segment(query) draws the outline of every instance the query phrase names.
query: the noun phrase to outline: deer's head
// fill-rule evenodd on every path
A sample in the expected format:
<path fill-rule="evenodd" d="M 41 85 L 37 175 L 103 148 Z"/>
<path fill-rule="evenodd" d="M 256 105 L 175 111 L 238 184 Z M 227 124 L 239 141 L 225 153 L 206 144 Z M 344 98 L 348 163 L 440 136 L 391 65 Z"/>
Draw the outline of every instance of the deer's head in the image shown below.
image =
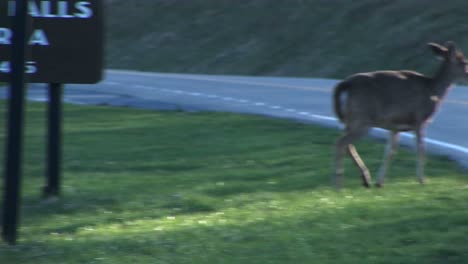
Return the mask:
<path fill-rule="evenodd" d="M 455 43 L 450 41 L 443 45 L 432 43 L 428 43 L 428 45 L 436 55 L 444 61 L 443 67 L 449 72 L 446 72 L 456 80 L 467 82 L 468 80 L 468 60 L 466 60 L 462 51 L 458 50 Z"/>

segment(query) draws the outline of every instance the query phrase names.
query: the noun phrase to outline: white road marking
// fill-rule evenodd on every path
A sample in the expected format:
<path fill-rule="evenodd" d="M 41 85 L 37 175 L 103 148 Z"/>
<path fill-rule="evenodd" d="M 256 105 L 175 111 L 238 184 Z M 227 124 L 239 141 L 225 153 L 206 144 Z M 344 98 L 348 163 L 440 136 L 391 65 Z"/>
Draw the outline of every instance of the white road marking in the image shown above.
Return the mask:
<path fill-rule="evenodd" d="M 137 85 L 132 86 L 139 89 L 154 90 L 155 90 L 155 88 L 150 86 L 138 85 Z"/>
<path fill-rule="evenodd" d="M 121 74 L 152 77 L 157 76 L 159 77 L 175 79 L 192 80 L 206 81 L 222 83 L 243 84 L 247 85 L 279 88 L 283 88 L 301 90 L 305 90 L 321 92 L 329 92 L 333 90 L 332 88 L 326 88 L 306 86 L 296 85 L 290 85 L 280 84 L 269 82 L 256 82 L 239 80 L 225 79 L 221 79 L 208 76 L 196 75 L 179 74 L 163 73 L 158 73 L 140 72 L 120 70 L 109 70 L 109 72 L 113 72 Z M 447 99 L 444 100 L 445 104 L 456 104 L 467 105 L 468 101 L 464 100 L 455 100 Z M 340 80 L 326 79 L 322 79 L 328 81 L 333 86 Z M 105 81 L 104 84 L 114 85 L 118 85 L 121 83 L 109 81 Z M 459 87 L 466 88 L 466 86 L 457 86 Z"/>
<path fill-rule="evenodd" d="M 149 86 L 137 85 L 132 85 L 136 88 L 153 90 L 157 91 L 168 92 L 178 94 L 189 95 L 199 97 L 203 97 L 211 99 L 217 99 L 230 102 L 229 101 L 241 103 L 250 103 L 250 101 L 246 99 L 237 98 L 220 96 L 213 94 L 206 94 L 198 92 L 191 92 L 180 90 L 174 90 L 163 88 L 161 89 Z M 336 118 L 328 116 L 313 114 L 309 112 L 304 111 L 300 111 L 292 108 L 285 108 L 281 106 L 275 105 L 270 105 L 264 102 L 252 102 L 252 105 L 262 107 L 266 107 L 277 110 L 281 110 L 287 113 L 293 113 L 303 118 L 305 116 L 310 118 L 330 121 L 335 122 L 339 122 Z M 440 147 L 463 153 L 468 155 L 468 148 L 463 147 L 458 145 L 437 140 L 430 138 L 424 138 L 424 142 Z M 181 79 L 194 79 L 201 80 L 210 81 L 227 82 L 223 81 L 214 79 L 206 78 L 185 77 Z M 414 139 L 415 136 L 413 134 L 405 132 L 406 133 L 401 133 L 402 137 L 410 139 Z M 260 85 L 268 85 L 266 84 L 262 84 L 245 82 L 241 81 L 231 81 L 234 83 Z M 112 85 L 116 85 L 119 83 L 111 82 L 105 82 L 105 84 Z M 42 101 L 44 99 L 37 97 L 32 100 Z M 380 131 L 385 131 L 384 129 L 374 128 L 375 130 Z M 278 85 L 276 87 L 288 87 L 290 86 Z"/>
<path fill-rule="evenodd" d="M 455 144 L 445 142 L 429 138 L 424 138 L 424 140 L 427 144 L 428 143 L 438 146 L 461 152 L 465 154 L 468 154 L 468 148 L 463 147 Z M 406 133 L 402 133 L 401 132 L 402 136 L 413 139 L 415 138 L 415 135 L 410 133 L 404 132 Z"/>
<path fill-rule="evenodd" d="M 39 102 L 48 102 L 48 98 L 44 96 L 28 96 L 28 99 L 32 101 Z"/>
<path fill-rule="evenodd" d="M 317 119 L 321 119 L 331 121 L 338 121 L 337 118 L 327 116 L 312 114 L 312 118 L 313 117 Z"/>
<path fill-rule="evenodd" d="M 167 73 L 169 74 L 161 73 L 132 72 L 116 70 L 112 70 L 113 72 L 117 72 L 120 74 L 125 74 L 135 76 L 149 76 L 153 77 L 156 76 L 164 78 L 191 80 L 206 81 L 224 83 L 239 84 L 255 86 L 271 87 L 280 88 L 285 88 L 301 90 L 310 90 L 322 92 L 328 92 L 332 89 L 325 88 L 305 86 L 280 84 L 268 82 L 255 82 L 239 80 L 225 79 L 222 80 L 218 78 L 214 78 L 209 76 L 199 76 L 191 75 L 175 74 Z"/>
<path fill-rule="evenodd" d="M 104 81 L 103 83 L 104 85 L 108 85 L 113 86 L 120 85 L 120 83 L 116 82 L 108 81 Z"/>

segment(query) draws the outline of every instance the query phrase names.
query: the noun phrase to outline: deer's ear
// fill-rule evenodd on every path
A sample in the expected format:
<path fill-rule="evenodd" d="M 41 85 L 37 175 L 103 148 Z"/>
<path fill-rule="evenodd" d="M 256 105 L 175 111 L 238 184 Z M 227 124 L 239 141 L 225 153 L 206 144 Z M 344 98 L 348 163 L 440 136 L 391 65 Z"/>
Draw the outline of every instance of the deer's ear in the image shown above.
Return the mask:
<path fill-rule="evenodd" d="M 428 43 L 427 45 L 429 46 L 435 55 L 442 58 L 446 58 L 447 51 L 448 51 L 446 47 L 443 46 L 436 43 Z"/>
<path fill-rule="evenodd" d="M 449 42 L 446 42 L 445 46 L 447 49 L 447 58 L 451 61 L 455 61 L 457 56 L 457 49 L 455 43 L 451 41 L 447 41 Z"/>

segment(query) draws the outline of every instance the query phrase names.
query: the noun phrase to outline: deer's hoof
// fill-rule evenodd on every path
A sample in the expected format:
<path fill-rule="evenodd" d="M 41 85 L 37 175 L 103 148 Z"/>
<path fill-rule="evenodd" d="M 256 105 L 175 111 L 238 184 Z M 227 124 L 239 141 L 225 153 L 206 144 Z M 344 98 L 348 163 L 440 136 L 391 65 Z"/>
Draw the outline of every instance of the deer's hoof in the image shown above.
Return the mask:
<path fill-rule="evenodd" d="M 374 185 L 378 188 L 382 188 L 385 186 L 383 185 L 385 184 L 378 182 Z"/>
<path fill-rule="evenodd" d="M 371 188 L 371 184 L 368 182 L 363 182 L 363 186 L 366 188 Z"/>

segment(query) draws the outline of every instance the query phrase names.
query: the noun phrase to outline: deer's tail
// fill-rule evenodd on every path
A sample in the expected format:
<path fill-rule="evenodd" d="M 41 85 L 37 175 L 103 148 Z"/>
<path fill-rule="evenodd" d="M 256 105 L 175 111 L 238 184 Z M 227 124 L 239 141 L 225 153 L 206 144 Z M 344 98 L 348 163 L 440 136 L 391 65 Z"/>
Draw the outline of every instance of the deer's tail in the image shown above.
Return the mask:
<path fill-rule="evenodd" d="M 343 106 L 345 105 L 347 96 L 348 90 L 351 85 L 351 83 L 346 81 L 342 81 L 335 87 L 333 97 L 334 110 L 336 115 L 339 119 L 340 121 L 344 121 L 345 115 L 343 112 Z"/>

